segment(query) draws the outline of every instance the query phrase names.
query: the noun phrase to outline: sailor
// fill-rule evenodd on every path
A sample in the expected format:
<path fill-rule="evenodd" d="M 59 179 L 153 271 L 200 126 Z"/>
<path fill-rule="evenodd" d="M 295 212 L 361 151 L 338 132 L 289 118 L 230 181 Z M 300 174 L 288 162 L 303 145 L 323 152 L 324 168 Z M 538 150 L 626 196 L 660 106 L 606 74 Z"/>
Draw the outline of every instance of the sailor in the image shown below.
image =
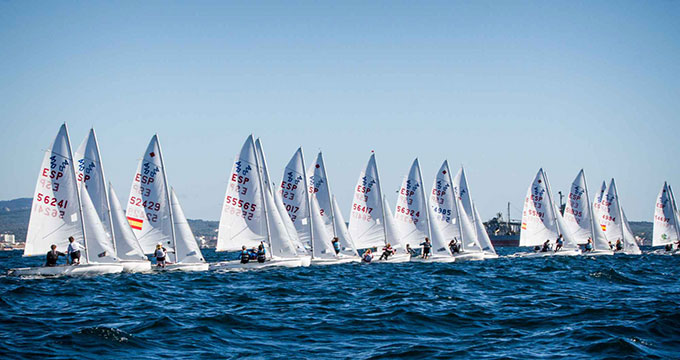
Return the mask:
<path fill-rule="evenodd" d="M 614 250 L 614 246 L 612 245 L 611 241 L 608 241 L 608 244 L 610 248 L 610 250 Z"/>
<path fill-rule="evenodd" d="M 338 237 L 334 237 L 332 240 L 332 244 L 336 255 L 339 254 L 341 249 L 340 246 Z"/>
<path fill-rule="evenodd" d="M 406 248 L 405 249 L 406 253 L 407 253 L 411 256 L 412 256 L 416 255 L 415 250 L 413 250 L 410 246 L 410 244 L 406 244 Z"/>
<path fill-rule="evenodd" d="M 544 243 L 542 247 L 541 252 L 548 252 L 550 248 L 550 241 L 548 238 Z"/>
<path fill-rule="evenodd" d="M 665 247 L 665 251 L 670 252 L 672 251 L 672 243 L 668 243 L 670 244 L 666 244 Z"/>
<path fill-rule="evenodd" d="M 585 245 L 585 251 L 588 252 L 594 251 L 593 250 L 593 243 L 591 238 L 589 238 L 588 237 L 587 242 Z"/>
<path fill-rule="evenodd" d="M 562 234 L 561 233 L 556 241 L 556 246 L 554 251 L 556 252 L 562 249 L 564 242 Z"/>
<path fill-rule="evenodd" d="M 616 246 L 616 251 L 619 251 L 623 250 L 623 244 L 621 240 L 622 239 L 617 239 Z"/>
<path fill-rule="evenodd" d="M 432 246 L 432 245 L 428 237 L 425 237 L 425 241 L 424 242 L 420 244 L 423 248 L 423 253 L 422 258 L 425 259 L 429 258 L 430 257 L 430 253 Z"/>
<path fill-rule="evenodd" d="M 68 253 L 69 257 L 67 257 L 67 262 L 68 262 L 70 258 L 70 263 L 74 265 L 79 265 L 80 263 L 81 249 L 84 249 L 79 243 L 75 242 L 75 240 L 73 236 L 68 237 L 69 243 L 67 250 L 67 255 Z"/>
<path fill-rule="evenodd" d="M 534 247 L 534 252 L 536 252 L 536 253 L 541 251 L 541 246 L 537 245 Z"/>
<path fill-rule="evenodd" d="M 50 248 L 51 248 L 51 251 L 47 252 L 46 258 L 46 262 L 45 266 L 52 267 L 56 266 L 57 265 L 57 261 L 59 256 L 68 256 L 64 253 L 56 250 L 57 246 L 53 243 Z"/>
<path fill-rule="evenodd" d="M 387 243 L 385 247 L 382 248 L 383 252 L 380 257 L 379 260 L 387 260 L 389 256 L 392 256 L 395 252 L 390 243 Z"/>
<path fill-rule="evenodd" d="M 457 238 L 454 237 L 454 239 L 450 241 L 449 246 L 450 249 L 452 253 L 459 253 L 461 248 L 460 244 L 457 239 Z"/>
<path fill-rule="evenodd" d="M 266 259 L 266 253 L 265 248 L 263 243 L 262 243 L 258 246 L 257 255 L 257 259 L 258 263 L 264 263 Z"/>
<path fill-rule="evenodd" d="M 257 251 L 256 247 L 253 247 L 249 252 L 250 261 L 251 260 L 256 260 L 257 258 Z"/>
<path fill-rule="evenodd" d="M 167 253 L 166 249 L 161 245 L 163 244 L 159 242 L 156 246 L 156 248 L 154 252 L 154 256 L 156 259 L 156 263 L 157 267 L 165 268 L 166 264 L 166 259 Z"/>
<path fill-rule="evenodd" d="M 248 263 L 250 259 L 250 254 L 245 245 L 243 247 L 242 245 L 242 250 L 239 255 L 241 263 L 244 264 Z"/>
<path fill-rule="evenodd" d="M 373 257 L 373 255 L 371 249 L 367 249 L 364 253 L 362 257 L 362 262 L 370 263 L 372 261 Z"/>

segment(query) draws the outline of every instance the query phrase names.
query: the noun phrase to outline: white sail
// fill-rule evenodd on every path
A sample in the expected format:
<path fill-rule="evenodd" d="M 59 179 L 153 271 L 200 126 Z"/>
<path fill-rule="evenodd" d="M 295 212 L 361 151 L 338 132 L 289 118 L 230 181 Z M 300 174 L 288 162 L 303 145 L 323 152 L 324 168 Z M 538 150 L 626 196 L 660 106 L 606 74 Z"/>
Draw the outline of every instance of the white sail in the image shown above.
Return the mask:
<path fill-rule="evenodd" d="M 586 244 L 588 239 L 593 237 L 592 231 L 593 229 L 590 201 L 587 197 L 584 171 L 582 169 L 572 183 L 565 207 L 563 216 L 566 229 L 563 230 L 563 233 L 569 233 L 578 244 Z"/>
<path fill-rule="evenodd" d="M 75 152 L 74 156 L 76 163 L 76 179 L 80 187 L 84 185 L 88 192 L 94 207 L 109 238 L 113 237 L 110 212 L 105 178 L 99 149 L 94 129 L 90 129 L 88 135 L 83 141 Z"/>
<path fill-rule="evenodd" d="M 119 261 L 111 243 L 111 239 L 106 232 L 100 219 L 95 206 L 90 198 L 88 191 L 85 189 L 81 194 L 83 217 L 87 247 L 87 251 L 89 256 L 88 263 L 113 263 Z"/>
<path fill-rule="evenodd" d="M 171 201 L 176 248 L 176 263 L 198 263 L 205 262 L 195 237 L 189 225 L 174 189 L 171 189 Z"/>
<path fill-rule="evenodd" d="M 599 224 L 607 239 L 611 244 L 615 244 L 619 240 L 623 241 L 623 229 L 620 206 L 614 179 L 612 179 L 608 188 L 607 189 L 605 194 L 600 203 L 600 208 L 601 216 L 600 214 Z"/>
<path fill-rule="evenodd" d="M 654 215 L 653 229 L 652 246 L 662 246 L 676 242 L 680 239 L 680 235 L 678 232 L 678 226 L 675 207 L 674 209 L 674 200 L 666 182 L 665 181 L 663 186 L 657 197 Z"/>
<path fill-rule="evenodd" d="M 311 213 L 313 228 L 313 235 L 312 239 L 313 243 L 313 258 L 317 259 L 324 258 L 335 258 L 336 254 L 331 241 L 333 237 L 332 235 L 328 233 L 327 228 L 321 217 L 320 210 L 316 201 L 311 201 Z"/>
<path fill-rule="evenodd" d="M 289 215 L 283 202 L 282 195 L 271 179 L 261 140 L 258 138 L 255 143 L 263 180 L 263 187 L 274 194 L 274 198 L 276 209 L 266 209 L 269 211 L 278 211 L 286 229 L 287 234 L 294 246 L 298 255 L 308 255 L 309 244 L 306 248 L 300 239 L 294 224 Z"/>
<path fill-rule="evenodd" d="M 621 216 L 623 223 L 623 238 L 624 250 L 623 250 L 625 254 L 636 255 L 640 255 L 641 251 L 638 245 L 632 230 L 625 214 L 625 211 L 621 207 Z"/>
<path fill-rule="evenodd" d="M 161 243 L 167 248 L 173 248 L 172 225 L 168 195 L 167 183 L 163 166 L 161 150 L 157 135 L 154 134 L 139 164 L 132 182 L 126 213 L 128 221 L 144 252 L 148 254 L 154 251 L 157 243 Z"/>
<path fill-rule="evenodd" d="M 312 229 L 310 215 L 307 183 L 305 179 L 305 168 L 303 158 L 302 148 L 298 148 L 296 152 L 286 166 L 283 175 L 278 191 L 280 192 L 282 200 L 288 215 L 293 223 L 297 232 L 297 234 L 302 243 L 309 246 L 311 243 L 311 233 Z"/>
<path fill-rule="evenodd" d="M 406 177 L 404 177 L 399 191 L 394 216 L 395 222 L 404 244 L 409 244 L 413 248 L 419 247 L 426 237 L 432 238 L 427 210 L 428 209 L 421 179 L 422 178 L 418 160 L 415 158 Z"/>
<path fill-rule="evenodd" d="M 374 153 L 371 156 L 365 169 L 361 172 L 354 190 L 352 207 L 350 215 L 349 228 L 349 233 L 357 248 L 361 249 L 381 246 L 386 243 L 386 228 L 385 219 L 388 218 L 383 207 L 383 201 L 379 181 L 378 172 Z"/>
<path fill-rule="evenodd" d="M 84 245 L 83 223 L 81 222 L 79 204 L 78 192 L 75 179 L 75 174 L 67 128 L 64 123 L 60 129 L 54 141 L 44 156 L 39 173 L 33 199 L 24 252 L 24 256 L 44 255 L 49 251 L 52 244 L 56 244 L 58 250 L 65 251 L 68 244 L 68 237 L 73 236 L 79 244 Z"/>
<path fill-rule="evenodd" d="M 678 232 L 680 236 L 680 212 L 678 209 L 677 203 L 671 185 L 668 185 L 668 189 L 672 203 L 676 219 L 675 223 L 676 223 L 679 229 Z"/>
<path fill-rule="evenodd" d="M 358 256 L 358 252 L 350 235 L 348 229 L 334 195 L 332 199 L 333 212 L 334 216 L 333 217 L 335 224 L 336 233 L 339 241 L 341 250 L 339 251 L 343 254 L 353 256 Z"/>
<path fill-rule="evenodd" d="M 565 231 L 566 225 L 563 217 L 555 207 L 555 214 L 559 232 L 562 235 L 564 243 L 562 248 L 566 250 L 571 250 L 580 249 L 573 235 L 570 231 Z"/>
<path fill-rule="evenodd" d="M 437 227 L 448 242 L 454 239 L 461 240 L 461 231 L 457 208 L 456 197 L 454 191 L 453 182 L 447 161 L 444 161 L 437 174 L 434 180 L 430 196 L 430 206 L 432 210 L 431 220 L 433 228 Z"/>
<path fill-rule="evenodd" d="M 403 239 L 399 231 L 399 229 L 395 221 L 388 202 L 386 198 L 383 195 L 383 202 L 382 207 L 385 211 L 384 215 L 385 229 L 385 243 L 389 243 L 396 249 L 405 249 L 406 242 Z"/>
<path fill-rule="evenodd" d="M 473 202 L 474 222 L 478 240 L 481 246 L 483 251 L 490 254 L 496 254 L 495 249 L 491 241 L 484 225 L 481 217 L 477 210 Z"/>
<path fill-rule="evenodd" d="M 316 201 L 319 208 L 320 217 L 327 229 L 327 233 L 332 237 L 337 236 L 337 230 L 335 226 L 333 217 L 335 212 L 332 203 L 330 187 L 326 172 L 325 165 L 322 153 L 319 151 L 316 161 L 312 164 L 310 166 L 307 171 L 309 192 L 311 197 L 311 201 Z"/>
<path fill-rule="evenodd" d="M 607 186 L 605 181 L 603 181 L 601 186 L 601 190 L 597 193 L 596 194 L 593 201 L 593 215 L 596 220 L 595 222 L 596 226 L 599 226 L 599 220 L 602 214 L 602 206 L 601 202 L 605 195 L 606 189 L 607 191 Z"/>
<path fill-rule="evenodd" d="M 469 252 L 481 252 L 482 248 L 477 240 L 476 231 L 474 224 L 474 217 L 472 207 L 472 203 L 467 183 L 467 179 L 463 168 L 462 167 L 453 179 L 453 191 L 458 203 L 457 210 L 460 223 L 462 243 L 462 250 Z"/>
<path fill-rule="evenodd" d="M 272 192 L 268 189 L 264 189 L 264 197 L 266 202 L 267 212 L 267 219 L 269 224 L 270 236 L 270 243 L 271 255 L 275 257 L 286 258 L 290 258 L 298 256 L 294 245 L 283 220 L 285 214 L 281 214 L 277 209 Z"/>
<path fill-rule="evenodd" d="M 216 251 L 235 251 L 240 250 L 242 246 L 252 247 L 257 246 L 263 241 L 267 240 L 266 218 L 264 212 L 264 194 L 261 187 L 260 170 L 258 172 L 256 148 L 251 134 L 246 140 L 234 162 L 230 173 L 220 219 Z"/>
<path fill-rule="evenodd" d="M 548 195 L 548 189 L 543 170 L 540 168 L 532 183 L 528 189 L 523 209 L 522 222 L 520 236 L 520 246 L 534 246 L 543 244 L 547 240 L 556 240 L 558 235 L 556 220 L 554 210 L 551 199 Z"/>
<path fill-rule="evenodd" d="M 112 228 L 115 235 L 115 248 L 117 255 L 120 260 L 147 260 L 147 259 L 141 246 L 137 240 L 126 218 L 117 196 L 114 191 L 110 183 L 108 187 L 109 199 L 112 221 Z"/>

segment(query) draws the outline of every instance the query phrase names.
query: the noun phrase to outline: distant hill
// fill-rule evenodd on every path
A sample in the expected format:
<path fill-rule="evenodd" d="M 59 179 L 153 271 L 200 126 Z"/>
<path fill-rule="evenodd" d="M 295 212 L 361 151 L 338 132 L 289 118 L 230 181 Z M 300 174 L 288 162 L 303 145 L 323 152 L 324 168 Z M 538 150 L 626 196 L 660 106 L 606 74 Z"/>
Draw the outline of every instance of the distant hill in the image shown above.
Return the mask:
<path fill-rule="evenodd" d="M 20 198 L 15 200 L 0 201 L 0 233 L 11 233 L 15 235 L 17 241 L 25 241 L 31 206 L 32 198 Z M 189 219 L 188 221 L 196 237 L 204 236 L 207 240 L 211 240 L 217 235 L 218 221 L 200 220 L 201 219 L 193 220 Z M 646 239 L 645 244 L 647 245 L 651 244 L 651 238 L 653 223 L 645 221 L 630 221 L 631 228 L 636 236 Z"/>

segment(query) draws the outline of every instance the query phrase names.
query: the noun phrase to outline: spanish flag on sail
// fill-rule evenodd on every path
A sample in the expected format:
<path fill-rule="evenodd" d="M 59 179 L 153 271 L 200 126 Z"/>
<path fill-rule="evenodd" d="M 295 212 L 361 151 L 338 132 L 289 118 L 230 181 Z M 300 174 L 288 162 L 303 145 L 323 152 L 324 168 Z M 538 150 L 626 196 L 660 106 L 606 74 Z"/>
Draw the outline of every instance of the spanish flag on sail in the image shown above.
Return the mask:
<path fill-rule="evenodd" d="M 601 227 L 602 231 L 606 231 L 606 224 L 601 224 Z"/>
<path fill-rule="evenodd" d="M 526 230 L 527 228 L 527 224 L 524 222 L 523 221 L 521 228 L 522 230 Z"/>
<path fill-rule="evenodd" d="M 144 219 L 139 219 L 130 217 L 128 216 L 127 218 L 131 228 L 137 230 L 142 230 L 143 220 Z"/>

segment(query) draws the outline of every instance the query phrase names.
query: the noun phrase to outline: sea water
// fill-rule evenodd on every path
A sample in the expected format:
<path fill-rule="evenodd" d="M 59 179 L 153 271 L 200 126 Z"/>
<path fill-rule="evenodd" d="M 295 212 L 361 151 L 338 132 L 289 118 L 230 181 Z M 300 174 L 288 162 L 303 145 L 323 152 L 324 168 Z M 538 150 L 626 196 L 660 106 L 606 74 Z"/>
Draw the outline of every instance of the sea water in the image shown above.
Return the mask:
<path fill-rule="evenodd" d="M 406 263 L 398 264 L 349 264 L 333 266 L 236 272 L 121 274 L 84 278 L 21 279 L 0 275 L 0 352 L 2 359 L 23 358 L 159 359 L 166 358 L 276 358 L 299 359 L 340 358 L 354 359 L 403 358 L 570 358 L 594 359 L 615 358 L 680 358 L 680 256 L 641 255 L 633 256 L 618 255 L 598 257 L 510 258 L 451 264 Z M 43 259 L 22 258 L 20 252 L 0 252 L 0 272 L 16 266 L 39 265 Z M 207 261 L 223 260 L 227 255 L 204 249 Z M 500 249 L 502 254 L 519 249 Z"/>

